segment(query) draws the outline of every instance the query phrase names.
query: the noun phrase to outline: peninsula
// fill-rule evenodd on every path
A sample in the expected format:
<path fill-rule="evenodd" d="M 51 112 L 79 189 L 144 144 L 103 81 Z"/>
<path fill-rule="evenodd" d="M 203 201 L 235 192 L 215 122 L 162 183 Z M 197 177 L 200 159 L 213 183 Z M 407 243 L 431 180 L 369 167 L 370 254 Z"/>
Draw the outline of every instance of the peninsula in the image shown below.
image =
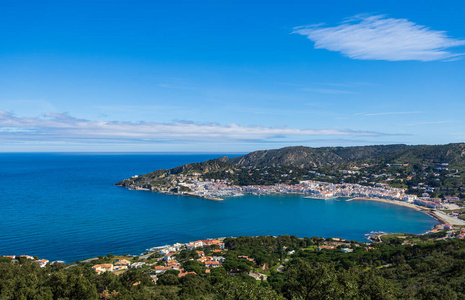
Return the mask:
<path fill-rule="evenodd" d="M 193 196 L 213 200 L 221 200 L 225 197 L 240 196 L 246 193 L 261 194 L 303 194 L 310 198 L 325 199 L 340 197 L 376 199 L 425 207 L 431 209 L 444 209 L 460 211 L 465 197 L 465 186 L 463 181 L 465 172 L 465 143 L 429 146 L 387 145 L 376 146 L 311 148 L 307 147 L 289 147 L 273 150 L 256 151 L 243 156 L 231 158 L 223 157 L 203 162 L 187 164 L 167 170 L 159 170 L 143 175 L 136 175 L 115 185 L 137 190 L 145 190 L 171 194 Z"/>

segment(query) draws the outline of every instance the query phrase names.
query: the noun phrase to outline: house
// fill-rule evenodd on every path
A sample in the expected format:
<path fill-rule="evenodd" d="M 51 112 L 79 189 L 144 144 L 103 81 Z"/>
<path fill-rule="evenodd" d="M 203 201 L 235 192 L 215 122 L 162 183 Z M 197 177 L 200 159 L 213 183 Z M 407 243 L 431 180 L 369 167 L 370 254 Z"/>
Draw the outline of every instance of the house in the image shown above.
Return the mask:
<path fill-rule="evenodd" d="M 322 245 L 318 247 L 318 251 L 320 251 L 324 249 L 335 249 L 335 247 L 333 246 Z"/>
<path fill-rule="evenodd" d="M 225 258 L 221 256 L 215 256 L 210 260 L 214 261 L 223 262 L 225 261 Z"/>
<path fill-rule="evenodd" d="M 448 224 L 444 224 L 444 229 L 449 230 L 451 230 L 452 229 L 452 225 Z"/>
<path fill-rule="evenodd" d="M 170 260 L 166 262 L 166 266 L 172 269 L 179 270 L 180 268 L 179 263 L 177 261 L 173 260 Z"/>
<path fill-rule="evenodd" d="M 160 274 L 165 273 L 166 270 L 170 270 L 171 269 L 170 267 L 160 266 L 155 266 L 155 274 Z"/>
<path fill-rule="evenodd" d="M 335 195 L 334 194 L 333 192 L 322 192 L 324 193 L 320 193 L 320 196 L 327 199 L 327 198 L 331 198 Z"/>
<path fill-rule="evenodd" d="M 178 277 L 183 277 L 189 274 L 196 275 L 196 273 L 194 272 L 182 272 L 184 273 L 180 273 L 179 272 Z"/>
<path fill-rule="evenodd" d="M 177 251 L 178 251 L 182 248 L 183 244 L 179 243 L 177 243 L 173 245 L 174 250 Z"/>
<path fill-rule="evenodd" d="M 349 253 L 353 252 L 353 249 L 347 248 L 341 248 L 341 251 L 345 253 Z"/>
<path fill-rule="evenodd" d="M 220 267 L 220 262 L 216 261 L 207 261 L 205 264 L 206 267 L 214 268 L 216 267 Z"/>
<path fill-rule="evenodd" d="M 222 242 L 218 239 L 211 239 L 207 240 L 201 241 L 203 245 L 203 247 L 208 246 L 217 245 L 222 249 L 224 249 L 224 243 L 220 243 Z"/>
<path fill-rule="evenodd" d="M 166 248 L 159 250 L 158 254 L 163 255 L 165 255 L 169 253 L 170 251 Z"/>
<path fill-rule="evenodd" d="M 187 250 L 191 250 L 199 247 L 203 247 L 203 242 L 201 241 L 193 241 L 195 242 L 191 242 L 186 245 L 187 249 Z"/>
<path fill-rule="evenodd" d="M 115 266 L 128 266 L 132 263 L 131 262 L 125 259 L 121 259 L 123 260 L 118 260 L 115 262 Z"/>
<path fill-rule="evenodd" d="M 455 197 L 448 196 L 444 197 L 447 202 L 455 202 L 460 200 L 460 199 L 459 197 Z"/>
<path fill-rule="evenodd" d="M 131 268 L 143 268 L 141 267 L 147 263 L 144 262 L 135 262 L 137 263 L 133 263 L 131 266 Z"/>
<path fill-rule="evenodd" d="M 415 201 L 417 198 L 417 196 L 415 195 L 405 195 L 402 199 L 403 201 L 411 203 Z"/>
<path fill-rule="evenodd" d="M 32 256 L 26 255 L 20 255 L 20 257 L 23 257 L 27 259 L 33 260 L 34 258 Z"/>
<path fill-rule="evenodd" d="M 36 263 L 40 265 L 40 267 L 45 267 L 48 262 L 49 264 L 49 260 L 43 259 L 34 261 Z"/>
<path fill-rule="evenodd" d="M 92 268 L 94 271 L 98 273 L 110 271 L 111 273 L 114 269 L 114 266 L 111 264 L 97 264 L 99 265 L 94 265 Z"/>
<path fill-rule="evenodd" d="M 203 258 L 198 259 L 198 261 L 204 263 L 210 259 L 206 257 L 201 257 Z"/>
<path fill-rule="evenodd" d="M 165 261 L 167 261 L 172 260 L 174 255 L 176 255 L 176 253 L 172 252 L 166 254 L 165 255 L 163 259 Z"/>

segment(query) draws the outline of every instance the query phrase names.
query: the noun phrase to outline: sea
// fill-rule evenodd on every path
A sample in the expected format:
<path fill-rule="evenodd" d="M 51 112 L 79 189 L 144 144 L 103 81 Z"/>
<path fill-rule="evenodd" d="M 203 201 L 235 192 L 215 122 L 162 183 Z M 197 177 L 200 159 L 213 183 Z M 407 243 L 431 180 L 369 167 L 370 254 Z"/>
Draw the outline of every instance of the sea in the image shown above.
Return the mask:
<path fill-rule="evenodd" d="M 9 153 L 0 155 L 0 255 L 32 255 L 52 261 L 61 260 L 68 263 L 101 255 L 114 254 L 127 254 L 138 255 L 152 247 L 209 238 L 269 235 L 295 235 L 299 237 L 337 237 L 365 242 L 365 235 L 371 231 L 398 232 L 422 234 L 440 222 L 428 215 L 405 207 L 374 201 L 347 201 L 343 199 L 324 200 L 306 199 L 301 195 L 249 195 L 227 198 L 223 201 L 214 201 L 191 197 L 168 195 L 145 191 L 134 191 L 114 186 L 119 180 L 161 169 L 171 168 L 187 163 L 198 162 L 220 157 L 225 154 L 168 154 L 98 153 Z"/>

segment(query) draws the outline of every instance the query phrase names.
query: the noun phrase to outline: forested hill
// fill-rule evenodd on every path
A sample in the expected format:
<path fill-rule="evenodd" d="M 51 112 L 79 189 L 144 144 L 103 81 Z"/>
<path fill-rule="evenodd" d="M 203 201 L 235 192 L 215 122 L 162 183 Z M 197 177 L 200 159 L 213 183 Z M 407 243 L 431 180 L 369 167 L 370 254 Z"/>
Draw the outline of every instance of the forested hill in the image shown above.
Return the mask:
<path fill-rule="evenodd" d="M 465 146 L 464 142 L 455 144 L 439 145 L 429 145 L 409 146 L 401 144 L 393 145 L 385 145 L 350 147 L 329 147 L 315 148 L 299 146 L 270 150 L 256 151 L 240 157 L 229 159 L 232 164 L 243 166 L 271 166 L 276 165 L 306 168 L 324 167 L 346 163 L 359 163 L 364 162 L 371 163 L 380 161 L 388 163 L 422 163 L 426 164 L 443 163 L 453 163 L 464 164 Z"/>
<path fill-rule="evenodd" d="M 230 159 L 230 162 L 235 165 L 246 166 L 256 166 L 260 167 L 267 166 L 290 166 L 302 168 L 312 168 L 330 166 L 350 162 L 356 162 L 377 159 L 385 157 L 390 154 L 400 153 L 402 151 L 414 148 L 415 147 L 404 145 L 384 145 L 382 146 L 341 147 L 332 147 L 314 148 L 301 146 L 293 147 L 287 147 L 279 149 L 256 151 L 240 157 Z"/>
<path fill-rule="evenodd" d="M 255 151 L 240 157 L 231 158 L 225 157 L 208 161 L 188 164 L 167 170 L 158 170 L 148 174 L 122 181 L 118 185 L 129 187 L 157 186 L 166 185 L 166 180 L 173 181 L 177 175 L 200 175 L 207 179 L 227 179 L 239 185 L 255 184 L 296 183 L 300 180 L 308 179 L 338 183 L 355 183 L 366 184 L 384 182 L 393 185 L 412 189 L 416 186 L 437 188 L 437 192 L 443 189 L 451 194 L 463 192 L 465 173 L 465 142 L 445 145 L 423 145 L 411 146 L 399 144 L 351 147 L 327 147 L 315 148 L 300 146 L 269 150 Z M 413 192 L 421 192 L 420 188 Z"/>

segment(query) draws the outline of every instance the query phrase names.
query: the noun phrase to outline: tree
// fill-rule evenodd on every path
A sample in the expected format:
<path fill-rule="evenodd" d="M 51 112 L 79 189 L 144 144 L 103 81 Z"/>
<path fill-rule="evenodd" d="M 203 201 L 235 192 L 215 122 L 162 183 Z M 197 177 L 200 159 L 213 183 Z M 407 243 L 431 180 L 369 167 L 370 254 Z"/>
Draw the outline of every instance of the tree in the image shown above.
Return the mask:
<path fill-rule="evenodd" d="M 228 279 L 214 287 L 214 290 L 216 295 L 214 299 L 229 300 L 259 300 L 278 299 L 276 300 L 285 299 L 280 295 L 279 295 L 272 289 L 268 287 L 264 287 L 251 283 L 241 281 L 235 278 L 228 278 Z"/>
<path fill-rule="evenodd" d="M 200 296 L 204 296 L 210 293 L 211 287 L 209 282 L 198 275 L 189 274 L 181 278 L 180 282 L 181 284 L 181 288 L 180 295 L 187 296 L 194 298 L 199 298 Z"/>
<path fill-rule="evenodd" d="M 159 277 L 157 284 L 164 285 L 178 285 L 179 283 L 179 279 L 177 275 L 172 274 L 168 273 L 167 275 L 166 273 Z"/>

